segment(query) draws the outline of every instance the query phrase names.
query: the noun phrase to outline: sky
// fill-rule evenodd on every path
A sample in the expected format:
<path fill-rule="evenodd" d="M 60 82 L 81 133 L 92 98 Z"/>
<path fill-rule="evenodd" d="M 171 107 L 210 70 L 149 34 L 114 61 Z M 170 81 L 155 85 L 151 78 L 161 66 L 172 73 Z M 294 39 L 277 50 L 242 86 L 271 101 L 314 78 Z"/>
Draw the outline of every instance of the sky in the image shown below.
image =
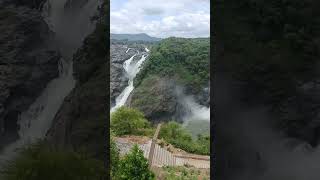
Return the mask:
<path fill-rule="evenodd" d="M 110 23 L 111 21 L 110 29 L 111 33 L 124 33 L 128 34 L 145 33 L 151 36 L 163 38 L 174 36 L 177 37 L 186 37 L 190 38 L 199 37 L 210 37 L 210 0 L 111 0 Z"/>

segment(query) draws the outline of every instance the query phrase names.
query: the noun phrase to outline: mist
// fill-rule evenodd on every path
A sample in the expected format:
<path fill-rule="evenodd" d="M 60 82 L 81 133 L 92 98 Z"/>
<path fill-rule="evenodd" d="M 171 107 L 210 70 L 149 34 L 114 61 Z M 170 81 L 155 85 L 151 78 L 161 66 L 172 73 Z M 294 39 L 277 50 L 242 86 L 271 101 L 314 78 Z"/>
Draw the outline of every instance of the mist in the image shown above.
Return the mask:
<path fill-rule="evenodd" d="M 71 59 L 73 55 L 86 36 L 95 28 L 92 18 L 97 15 L 98 12 L 97 7 L 103 4 L 101 0 L 78 1 L 62 0 L 49 0 L 44 4 L 43 16 L 50 28 L 55 34 L 55 39 L 54 43 L 59 49 L 62 55 L 66 59 Z"/>
<path fill-rule="evenodd" d="M 192 95 L 187 95 L 185 92 L 185 88 L 180 86 L 176 86 L 175 88 L 175 92 L 177 99 L 178 104 L 182 107 L 181 108 L 180 117 L 184 123 L 187 123 L 191 121 L 210 121 L 210 107 L 205 106 L 196 101 L 195 97 Z"/>

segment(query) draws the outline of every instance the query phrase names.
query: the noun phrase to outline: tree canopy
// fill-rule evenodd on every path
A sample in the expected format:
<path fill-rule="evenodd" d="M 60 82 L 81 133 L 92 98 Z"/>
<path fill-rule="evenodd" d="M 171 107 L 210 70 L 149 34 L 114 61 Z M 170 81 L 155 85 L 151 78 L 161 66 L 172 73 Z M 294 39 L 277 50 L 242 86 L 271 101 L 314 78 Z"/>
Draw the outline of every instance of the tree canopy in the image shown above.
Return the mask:
<path fill-rule="evenodd" d="M 209 80 L 210 68 L 209 51 L 210 53 L 210 42 L 209 38 L 196 38 L 192 39 L 184 38 L 176 38 L 172 37 L 163 40 L 158 44 L 152 47 L 148 62 L 147 60 L 142 69 L 138 74 L 135 80 L 135 85 L 139 85 L 143 79 L 151 75 L 168 76 L 172 77 L 176 76 L 184 85 L 188 85 L 194 89 L 198 89 L 204 85 L 208 85 L 207 84 Z"/>

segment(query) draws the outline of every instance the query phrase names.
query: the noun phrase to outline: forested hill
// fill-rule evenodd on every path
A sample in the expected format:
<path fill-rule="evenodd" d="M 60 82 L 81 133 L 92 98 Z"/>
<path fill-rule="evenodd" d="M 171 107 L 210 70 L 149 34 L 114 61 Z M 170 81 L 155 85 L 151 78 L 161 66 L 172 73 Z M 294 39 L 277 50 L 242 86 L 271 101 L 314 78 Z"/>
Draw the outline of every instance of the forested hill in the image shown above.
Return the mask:
<path fill-rule="evenodd" d="M 111 39 L 116 40 L 120 40 L 137 41 L 142 41 L 151 42 L 158 41 L 162 40 L 160 38 L 152 37 L 144 33 L 136 34 L 115 34 L 111 33 L 110 36 Z"/>
<path fill-rule="evenodd" d="M 149 59 L 146 63 L 143 68 L 137 76 L 135 80 L 135 84 L 138 85 L 140 84 L 142 80 L 149 76 L 153 75 L 161 77 L 175 77 L 184 85 L 190 86 L 195 90 L 197 90 L 204 86 L 208 85 L 210 71 L 209 70 L 210 62 L 209 58 L 210 44 L 210 38 L 197 38 L 193 39 L 181 38 L 175 38 L 173 37 L 162 40 L 158 45 L 156 45 L 152 48 L 151 53 Z"/>
<path fill-rule="evenodd" d="M 148 119 L 154 122 L 161 121 L 166 121 L 174 119 L 181 122 L 181 108 L 178 96 L 191 95 L 195 96 L 195 101 L 200 104 L 208 107 L 210 102 L 209 89 L 209 78 L 210 70 L 209 66 L 210 62 L 209 57 L 209 38 L 196 38 L 192 39 L 186 38 L 167 38 L 152 46 L 150 53 L 141 70 L 134 80 L 134 86 L 135 88 L 130 97 L 127 104 L 131 107 L 135 107 L 144 113 Z M 177 88 L 180 88 L 183 87 L 183 92 L 177 93 Z"/>

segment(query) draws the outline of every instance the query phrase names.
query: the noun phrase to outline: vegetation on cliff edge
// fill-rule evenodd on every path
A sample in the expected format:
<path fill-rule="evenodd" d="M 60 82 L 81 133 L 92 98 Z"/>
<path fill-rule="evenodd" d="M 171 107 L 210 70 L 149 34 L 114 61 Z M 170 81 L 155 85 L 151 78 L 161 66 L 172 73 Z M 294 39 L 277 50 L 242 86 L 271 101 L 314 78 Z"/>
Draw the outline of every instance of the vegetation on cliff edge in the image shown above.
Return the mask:
<path fill-rule="evenodd" d="M 179 148 L 187 152 L 192 153 L 206 155 L 210 154 L 210 134 L 198 134 L 196 139 L 192 138 L 192 134 L 185 128 L 180 124 L 174 121 L 169 121 L 168 123 L 164 123 L 161 127 L 159 135 L 159 139 L 163 139 L 164 141 L 173 145 L 177 148 Z M 126 107 L 121 107 L 111 114 L 111 129 L 115 136 L 130 135 L 136 135 L 147 136 L 152 137 L 155 131 L 155 127 L 150 126 L 149 122 L 145 119 L 143 113 L 137 110 Z"/>
<path fill-rule="evenodd" d="M 203 86 L 208 84 L 209 78 L 210 70 L 209 72 L 210 62 L 209 56 L 210 48 L 210 42 L 209 38 L 197 38 L 193 39 L 183 38 L 176 38 L 172 37 L 163 40 L 158 44 L 152 47 L 151 52 L 148 59 L 139 73 L 138 73 L 134 83 L 137 87 L 147 76 L 154 75 L 170 77 L 177 77 L 181 83 L 190 87 L 195 91 L 199 90 Z"/>

